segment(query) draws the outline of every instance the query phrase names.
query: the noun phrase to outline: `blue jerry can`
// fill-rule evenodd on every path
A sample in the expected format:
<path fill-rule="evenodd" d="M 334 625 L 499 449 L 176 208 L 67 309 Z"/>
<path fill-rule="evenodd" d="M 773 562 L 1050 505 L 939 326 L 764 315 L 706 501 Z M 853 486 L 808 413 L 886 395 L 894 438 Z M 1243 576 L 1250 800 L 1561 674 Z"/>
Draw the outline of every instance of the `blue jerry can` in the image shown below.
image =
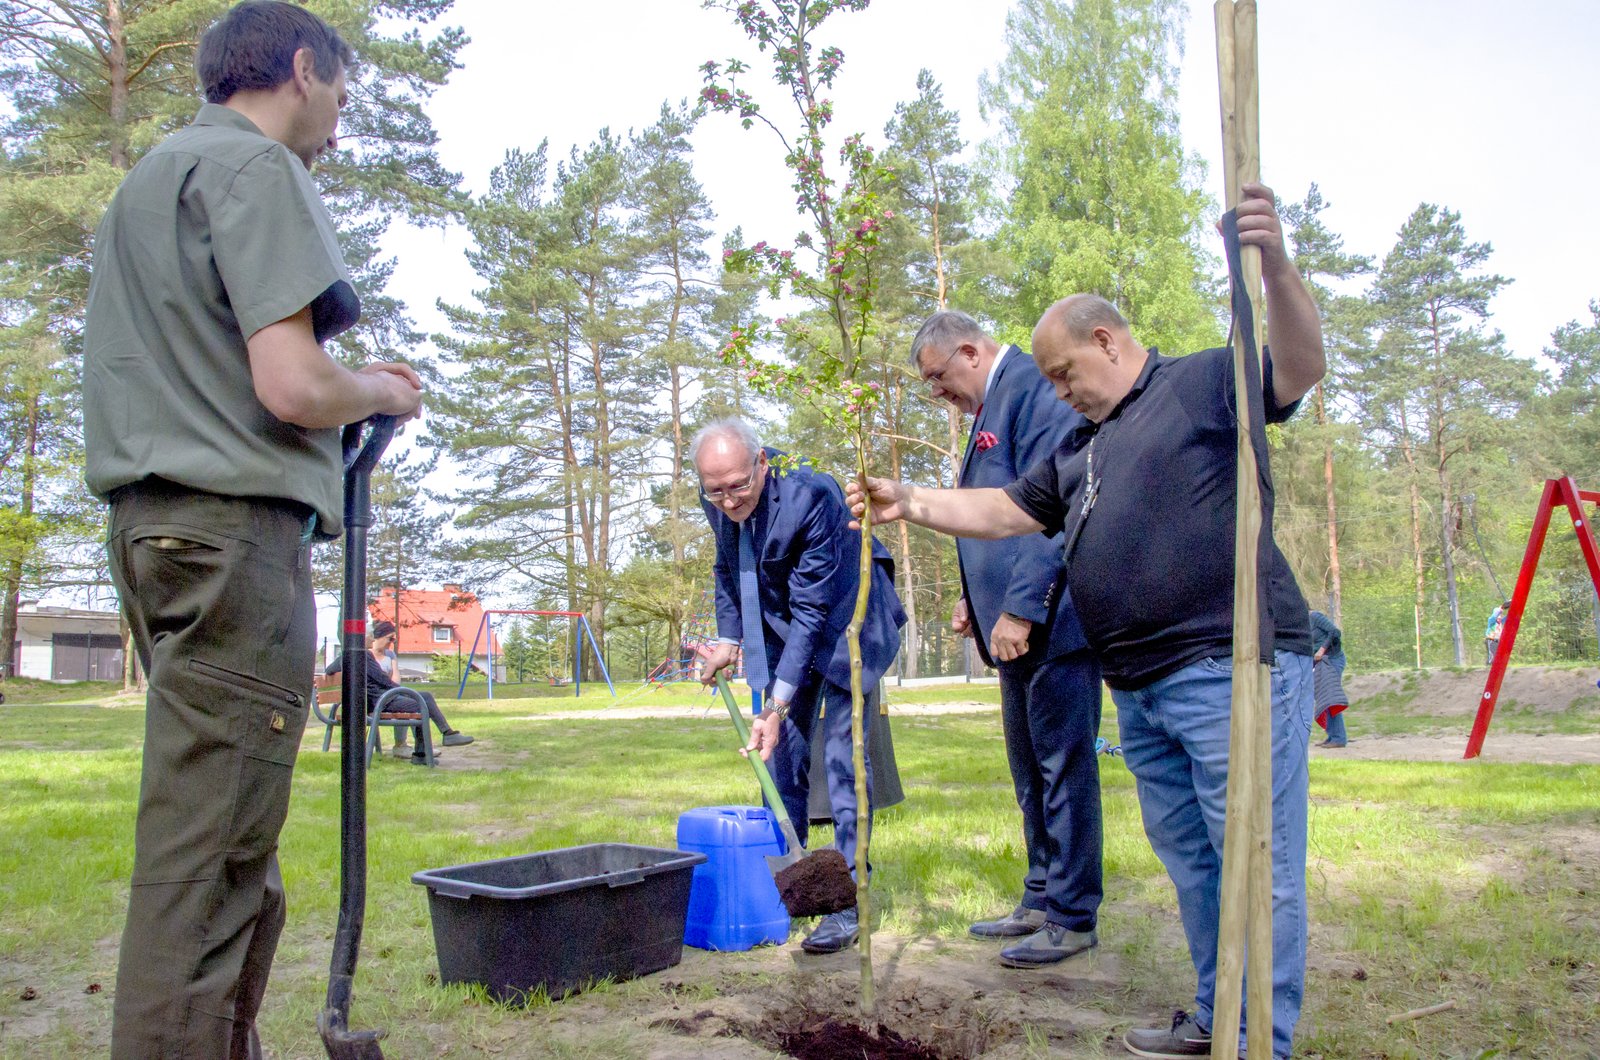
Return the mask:
<path fill-rule="evenodd" d="M 691 947 L 718 951 L 740 951 L 767 943 L 783 943 L 788 936 L 791 921 L 780 899 L 765 857 L 785 853 L 771 813 L 764 807 L 718 806 L 690 809 L 679 817 L 676 843 L 681 850 L 704 853 L 708 859 L 694 868 L 683 942 Z"/>

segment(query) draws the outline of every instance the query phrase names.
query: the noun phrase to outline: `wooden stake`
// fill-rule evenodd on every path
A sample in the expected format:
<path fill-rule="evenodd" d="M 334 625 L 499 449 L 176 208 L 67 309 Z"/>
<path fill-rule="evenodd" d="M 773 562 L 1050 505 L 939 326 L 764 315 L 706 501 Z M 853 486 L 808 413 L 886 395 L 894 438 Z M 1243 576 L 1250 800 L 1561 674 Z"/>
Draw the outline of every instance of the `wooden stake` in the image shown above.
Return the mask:
<path fill-rule="evenodd" d="M 1386 1024 L 1391 1025 L 1402 1022 L 1409 1021 L 1450 1010 L 1455 1008 L 1456 1003 L 1454 999 L 1449 999 L 1444 1002 L 1430 1006 L 1411 1010 L 1387 1017 Z"/>
<path fill-rule="evenodd" d="M 1238 420 L 1232 713 L 1212 1055 L 1215 1060 L 1234 1060 L 1247 948 L 1249 956 L 1249 1010 L 1255 1014 L 1247 1029 L 1247 1055 L 1252 1060 L 1271 1057 L 1272 1010 L 1270 661 L 1261 659 L 1257 567 L 1262 516 L 1259 472 L 1251 439 L 1250 401 L 1243 335 L 1235 337 L 1234 355 Z M 1214 16 L 1218 42 L 1218 69 L 1227 209 L 1234 209 L 1242 199 L 1242 185 L 1259 179 L 1258 86 L 1255 0 L 1216 0 Z M 1241 247 L 1243 285 L 1254 310 L 1254 337 L 1258 355 L 1263 348 L 1260 307 L 1261 269 L 1258 248 Z"/>

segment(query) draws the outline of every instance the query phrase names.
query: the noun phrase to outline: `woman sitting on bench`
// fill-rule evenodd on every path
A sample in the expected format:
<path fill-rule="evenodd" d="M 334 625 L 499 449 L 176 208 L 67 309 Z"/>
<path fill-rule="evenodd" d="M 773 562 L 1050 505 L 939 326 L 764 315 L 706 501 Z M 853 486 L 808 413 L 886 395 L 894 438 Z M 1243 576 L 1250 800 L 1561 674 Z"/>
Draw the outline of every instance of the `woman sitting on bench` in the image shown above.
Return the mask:
<path fill-rule="evenodd" d="M 384 693 L 395 688 L 404 688 L 404 692 L 425 706 L 428 715 L 441 733 L 443 746 L 454 747 L 472 743 L 474 738 L 451 727 L 431 693 L 402 686 L 398 680 L 398 661 L 390 654 L 396 642 L 396 626 L 391 621 L 381 620 L 372 625 L 368 653 L 366 657 L 368 712 Z M 409 753 L 413 764 L 426 765 L 426 755 L 420 739 L 416 742 L 415 750 L 409 751 L 404 731 L 397 731 L 393 755 L 403 757 Z M 342 669 L 342 653 L 324 671 L 330 675 L 339 673 Z M 397 705 L 396 698 L 390 700 L 391 710 Z"/>

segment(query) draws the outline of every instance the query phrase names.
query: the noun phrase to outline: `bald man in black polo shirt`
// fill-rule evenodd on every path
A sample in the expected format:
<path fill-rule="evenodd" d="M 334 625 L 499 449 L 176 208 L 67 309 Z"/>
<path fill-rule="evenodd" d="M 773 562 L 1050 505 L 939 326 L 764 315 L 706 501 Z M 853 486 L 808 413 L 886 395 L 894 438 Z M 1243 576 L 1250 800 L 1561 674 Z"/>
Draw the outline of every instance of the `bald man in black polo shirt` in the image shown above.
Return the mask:
<path fill-rule="evenodd" d="M 1233 562 L 1237 466 L 1233 360 L 1226 347 L 1172 359 L 1140 346 L 1116 308 L 1098 296 L 1079 294 L 1059 301 L 1041 317 L 1032 341 L 1037 364 L 1058 395 L 1089 420 L 1052 454 L 1002 490 L 934 490 L 868 478 L 875 523 L 901 518 L 958 536 L 984 538 L 1063 532 L 1068 587 L 1116 702 L 1123 750 L 1135 778 L 1147 834 L 1174 883 L 1198 985 L 1193 1013 L 1179 1010 L 1168 1026 L 1128 1031 L 1124 1045 L 1135 1055 L 1160 1058 L 1210 1055 L 1220 895 L 1220 875 L 1231 705 Z M 1266 583 L 1272 666 L 1273 910 L 1273 1050 L 1287 1058 L 1303 995 L 1307 925 L 1305 887 L 1308 740 L 1312 719 L 1311 645 L 1308 607 L 1279 548 L 1271 543 Z M 1285 420 L 1326 369 L 1317 310 L 1286 250 L 1272 192 L 1250 183 L 1237 210 L 1239 241 L 1260 247 L 1272 344 L 1263 371 L 1263 402 L 1269 423 Z M 857 515 L 862 509 L 859 486 L 849 496 Z"/>

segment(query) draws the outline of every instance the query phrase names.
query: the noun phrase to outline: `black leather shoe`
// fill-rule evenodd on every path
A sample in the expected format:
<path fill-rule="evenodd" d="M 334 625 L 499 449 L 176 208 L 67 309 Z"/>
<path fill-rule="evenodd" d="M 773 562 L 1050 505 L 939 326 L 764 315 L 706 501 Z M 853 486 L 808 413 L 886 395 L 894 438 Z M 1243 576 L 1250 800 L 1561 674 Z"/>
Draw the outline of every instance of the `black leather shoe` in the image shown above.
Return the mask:
<path fill-rule="evenodd" d="M 1095 931 L 1075 932 L 1053 923 L 1048 923 L 1025 939 L 999 951 L 1001 965 L 1014 968 L 1032 968 L 1053 964 L 1094 947 L 1099 943 Z"/>
<path fill-rule="evenodd" d="M 1044 910 L 1031 909 L 1019 905 L 1013 912 L 999 919 L 976 922 L 969 927 L 969 933 L 975 937 L 989 939 L 1027 936 L 1033 934 L 1046 924 L 1046 914 Z"/>
<path fill-rule="evenodd" d="M 855 943 L 859 936 L 858 912 L 855 906 L 845 910 L 825 916 L 814 930 L 801 943 L 804 952 L 815 954 L 828 954 L 838 952 Z"/>

